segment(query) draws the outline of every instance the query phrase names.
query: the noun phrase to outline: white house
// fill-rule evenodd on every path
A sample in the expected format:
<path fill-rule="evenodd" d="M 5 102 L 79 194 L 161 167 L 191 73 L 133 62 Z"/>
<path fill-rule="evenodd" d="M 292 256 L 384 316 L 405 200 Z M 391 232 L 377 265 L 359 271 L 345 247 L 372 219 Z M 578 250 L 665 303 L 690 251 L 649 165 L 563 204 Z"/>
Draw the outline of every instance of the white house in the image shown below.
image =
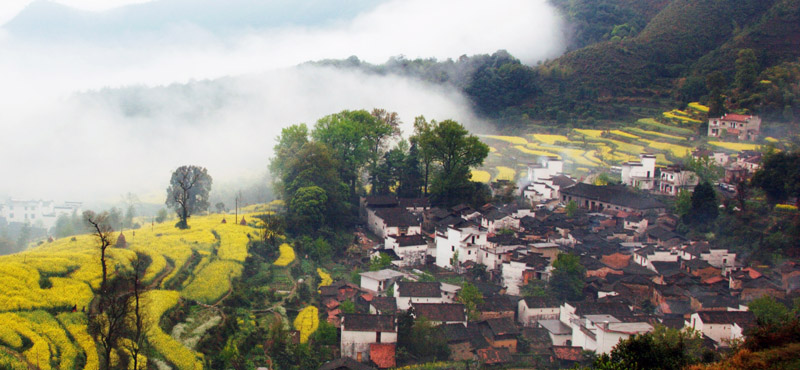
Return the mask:
<path fill-rule="evenodd" d="M 397 281 L 394 286 L 394 296 L 397 300 L 397 306 L 398 310 L 407 310 L 415 303 L 450 303 L 454 300 L 442 290 L 442 283 L 436 282 L 413 282 Z"/>
<path fill-rule="evenodd" d="M 492 210 L 483 214 L 480 218 L 481 227 L 486 228 L 489 233 L 494 233 L 498 230 L 504 229 L 519 230 L 520 220 L 507 213 L 497 209 L 492 209 Z"/>
<path fill-rule="evenodd" d="M 638 249 L 633 254 L 633 259 L 634 263 L 647 268 L 655 272 L 656 270 L 652 262 L 678 262 L 679 256 L 679 252 L 675 250 L 649 245 Z"/>
<path fill-rule="evenodd" d="M 694 189 L 699 183 L 699 177 L 693 172 L 677 167 L 669 167 L 661 170 L 659 181 L 658 190 L 660 193 L 673 196 L 677 196 L 680 190 L 694 191 Z"/>
<path fill-rule="evenodd" d="M 547 157 L 542 164 L 532 164 L 528 166 L 528 182 L 538 182 L 544 179 L 548 179 L 559 174 L 563 173 L 563 168 L 564 162 L 560 159 L 556 157 Z"/>
<path fill-rule="evenodd" d="M 743 337 L 743 331 L 755 324 L 755 316 L 750 311 L 702 311 L 691 314 L 690 321 L 684 324 L 691 327 L 712 339 L 718 346 L 727 347 L 731 341 Z"/>
<path fill-rule="evenodd" d="M 761 118 L 757 116 L 736 114 L 726 114 L 721 117 L 717 117 L 709 118 L 708 129 L 708 137 L 734 137 L 740 140 L 756 140 L 760 133 Z"/>
<path fill-rule="evenodd" d="M 420 234 L 416 235 L 407 235 L 403 236 L 391 235 L 387 236 L 384 241 L 384 248 L 393 250 L 397 256 L 398 256 L 402 259 L 399 264 L 402 266 L 411 266 L 424 264 L 428 249 L 428 239 L 423 235 Z"/>
<path fill-rule="evenodd" d="M 393 287 L 395 282 L 406 276 L 403 273 L 389 269 L 382 270 L 359 273 L 361 277 L 360 282 L 360 287 L 376 294 L 382 294 L 391 287 Z"/>
<path fill-rule="evenodd" d="M 655 186 L 655 170 L 656 156 L 651 154 L 640 154 L 640 160 L 622 163 L 621 175 L 622 183 L 629 186 L 645 190 L 652 190 Z"/>
<path fill-rule="evenodd" d="M 370 345 L 375 343 L 384 344 L 393 344 L 397 342 L 397 325 L 395 315 L 349 314 L 344 314 L 341 323 L 341 342 L 340 347 L 342 356 L 353 358 L 360 362 L 368 362 L 370 358 Z"/>
<path fill-rule="evenodd" d="M 35 200 L 18 200 L 8 199 L 5 204 L 0 204 L 0 217 L 4 218 L 8 223 L 28 223 L 48 230 L 54 226 L 59 216 L 70 216 L 73 214 L 81 214 L 82 202 L 66 202 L 61 204 L 57 204 L 53 201 Z"/>
<path fill-rule="evenodd" d="M 401 207 L 394 207 L 390 208 L 367 208 L 367 220 L 369 229 L 375 234 L 382 238 L 389 236 L 416 235 L 421 234 L 421 218 L 413 214 L 406 209 Z"/>
<path fill-rule="evenodd" d="M 525 297 L 518 302 L 517 319 L 520 324 L 527 327 L 535 326 L 536 323 L 542 320 L 556 320 L 559 318 L 560 308 L 558 301 L 549 297 Z"/>
<path fill-rule="evenodd" d="M 458 259 L 455 264 L 459 266 L 468 261 L 472 261 L 477 263 L 477 255 L 480 247 L 487 244 L 487 237 L 488 233 L 486 229 L 472 222 L 464 220 L 453 225 L 449 225 L 437 230 L 435 235 L 436 251 L 436 265 L 443 268 L 453 269 L 453 257 L 457 255 Z"/>
<path fill-rule="evenodd" d="M 502 265 L 502 276 L 503 284 L 506 288 L 509 295 L 519 295 L 522 287 L 532 280 L 548 280 L 551 269 L 549 260 L 538 254 L 518 252 L 507 261 L 504 261 Z"/>
<path fill-rule="evenodd" d="M 649 332 L 653 330 L 653 326 L 645 322 L 601 322 L 596 324 L 596 339 L 597 347 L 595 351 L 599 354 L 605 354 L 610 353 L 613 349 L 621 340 L 625 340 L 632 336 Z"/>

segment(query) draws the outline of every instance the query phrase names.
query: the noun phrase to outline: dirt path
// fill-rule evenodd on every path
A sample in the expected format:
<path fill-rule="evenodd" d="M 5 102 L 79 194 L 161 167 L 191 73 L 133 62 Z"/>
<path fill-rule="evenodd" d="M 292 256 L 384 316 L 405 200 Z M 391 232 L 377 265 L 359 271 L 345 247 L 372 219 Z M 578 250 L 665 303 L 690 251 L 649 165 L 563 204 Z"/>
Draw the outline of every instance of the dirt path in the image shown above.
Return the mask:
<path fill-rule="evenodd" d="M 174 262 L 167 261 L 167 267 L 154 279 L 153 280 L 150 285 L 148 285 L 146 289 L 149 290 L 155 289 L 155 288 L 160 286 L 164 278 L 166 278 L 174 269 Z"/>

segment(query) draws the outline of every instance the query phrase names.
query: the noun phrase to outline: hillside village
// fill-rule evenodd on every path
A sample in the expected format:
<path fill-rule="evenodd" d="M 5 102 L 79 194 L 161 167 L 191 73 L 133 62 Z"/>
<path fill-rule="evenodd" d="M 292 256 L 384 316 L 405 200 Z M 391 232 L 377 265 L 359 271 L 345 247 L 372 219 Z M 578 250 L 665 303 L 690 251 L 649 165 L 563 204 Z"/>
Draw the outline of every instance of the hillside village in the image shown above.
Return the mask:
<path fill-rule="evenodd" d="M 398 317 L 406 312 L 416 318 L 425 317 L 445 335 L 451 361 L 473 360 L 488 366 L 534 361 L 540 366 L 562 368 L 586 362 L 586 353 L 607 354 L 623 339 L 652 331 L 658 326 L 676 329 L 692 328 L 701 334 L 707 351 L 726 351 L 756 325 L 756 317 L 748 309 L 749 302 L 767 296 L 783 302 L 800 295 L 800 264 L 788 260 L 773 270 L 751 265 L 735 252 L 698 238 L 687 239 L 676 230 L 680 218 L 663 201 L 683 190 L 692 191 L 700 182 L 696 174 L 676 166 L 656 167 L 656 156 L 644 152 L 638 161 L 623 162 L 619 171 L 621 184 L 601 186 L 579 182 L 563 172 L 563 160 L 546 156 L 542 162 L 529 165 L 526 180 L 515 192 L 519 200 L 508 204 L 488 203 L 476 209 L 464 204 L 445 209 L 431 206 L 426 198 L 398 198 L 394 196 L 362 196 L 361 214 L 370 234 L 375 235 L 370 252 L 372 259 L 390 258 L 388 268 L 360 273 L 360 285 L 340 280 L 320 290 L 329 322 L 341 329 L 341 359 L 322 366 L 326 369 L 362 368 L 351 360 L 382 368 L 397 366 Z M 761 152 L 743 151 L 733 159 L 726 153 L 700 149 L 691 152 L 694 158 L 710 161 L 726 170 L 716 183 L 717 191 L 725 197 L 735 197 L 737 183 L 750 178 L 759 167 Z M 565 300 L 530 289 L 551 278 L 559 255 L 575 255 L 583 269 L 581 299 Z M 464 283 L 477 288 L 483 299 L 472 311 L 459 296 Z M 741 129 L 742 140 L 751 140 L 758 136 L 758 126 Z M 343 313 L 338 305 L 349 300 L 356 303 L 357 313 Z M 718 120 L 733 132 L 733 122 L 748 120 L 732 115 Z M 712 118 L 708 136 L 718 135 L 716 120 Z M 568 203 L 580 207 L 569 211 Z"/>

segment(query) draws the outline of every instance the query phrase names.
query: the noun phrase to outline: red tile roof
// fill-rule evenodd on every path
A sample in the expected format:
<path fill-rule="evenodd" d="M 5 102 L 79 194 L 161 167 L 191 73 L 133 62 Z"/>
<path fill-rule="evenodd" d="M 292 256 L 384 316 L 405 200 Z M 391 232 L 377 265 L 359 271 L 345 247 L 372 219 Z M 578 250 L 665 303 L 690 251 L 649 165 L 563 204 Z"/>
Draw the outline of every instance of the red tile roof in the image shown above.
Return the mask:
<path fill-rule="evenodd" d="M 579 361 L 583 360 L 582 351 L 583 349 L 580 347 L 558 346 L 552 346 L 556 358 L 560 360 L 573 361 Z"/>
<path fill-rule="evenodd" d="M 753 117 L 753 116 L 748 115 L 732 114 L 726 114 L 720 119 L 723 120 L 730 121 L 745 122 L 749 119 Z"/>
<path fill-rule="evenodd" d="M 486 364 L 499 364 L 511 362 L 513 360 L 509 350 L 506 348 L 503 347 L 499 348 L 486 348 L 477 350 L 477 354 L 479 359 L 481 363 Z"/>
<path fill-rule="evenodd" d="M 396 349 L 395 344 L 375 343 L 370 343 L 370 358 L 373 363 L 379 368 L 391 368 L 396 366 Z"/>

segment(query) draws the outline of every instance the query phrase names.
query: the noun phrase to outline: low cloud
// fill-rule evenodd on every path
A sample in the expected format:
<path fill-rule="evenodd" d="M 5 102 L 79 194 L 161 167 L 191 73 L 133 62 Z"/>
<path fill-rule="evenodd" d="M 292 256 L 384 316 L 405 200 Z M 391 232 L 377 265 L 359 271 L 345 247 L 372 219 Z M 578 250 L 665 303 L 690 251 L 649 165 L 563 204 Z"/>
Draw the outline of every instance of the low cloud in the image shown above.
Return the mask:
<path fill-rule="evenodd" d="M 304 121 L 311 126 L 319 117 L 346 109 L 370 109 L 377 107 L 399 112 L 407 126 L 417 114 L 434 119 L 452 118 L 470 125 L 479 125 L 463 95 L 415 80 L 306 66 L 292 67 L 304 61 L 355 56 L 375 64 L 393 56 L 450 58 L 505 49 L 528 63 L 558 55 L 562 50 L 560 19 L 545 0 L 455 1 L 390 1 L 354 18 L 323 27 L 289 27 L 240 31 L 223 35 L 189 24 L 174 24 L 165 31 L 128 35 L 115 46 L 88 39 L 71 39 L 52 43 L 28 40 L 18 35 L 0 35 L 0 75 L 5 76 L 0 88 L 0 98 L 6 105 L 0 112 L 0 150 L 1 196 L 87 200 L 99 198 L 111 199 L 128 192 L 139 193 L 143 198 L 156 201 L 162 195 L 172 170 L 182 164 L 204 165 L 219 182 L 229 183 L 239 178 L 258 178 L 265 172 L 274 139 L 283 127 Z"/>

